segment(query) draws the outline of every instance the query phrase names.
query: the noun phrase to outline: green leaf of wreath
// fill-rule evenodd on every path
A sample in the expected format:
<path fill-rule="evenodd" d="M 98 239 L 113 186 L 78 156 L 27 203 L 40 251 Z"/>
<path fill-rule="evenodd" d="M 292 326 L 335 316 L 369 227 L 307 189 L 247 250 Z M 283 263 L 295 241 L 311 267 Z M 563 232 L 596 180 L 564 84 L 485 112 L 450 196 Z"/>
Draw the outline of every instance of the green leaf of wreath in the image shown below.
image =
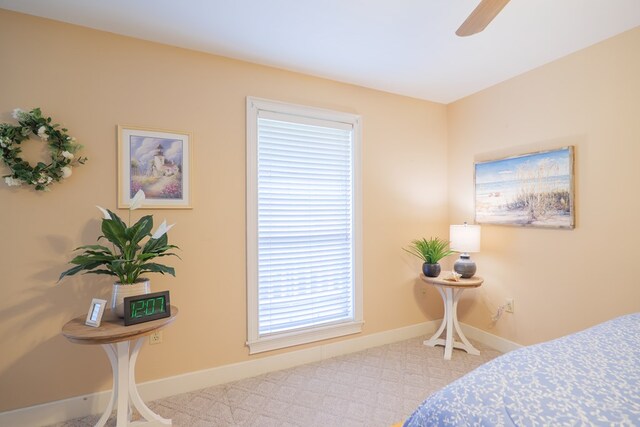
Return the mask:
<path fill-rule="evenodd" d="M 58 182 L 69 177 L 72 173 L 72 168 L 78 165 L 84 164 L 87 158 L 76 156 L 76 152 L 83 147 L 76 143 L 75 139 L 67 134 L 67 129 L 63 128 L 59 129 L 59 124 L 51 124 L 52 118 L 43 116 L 40 108 L 35 108 L 28 112 L 16 108 L 13 113 L 13 117 L 18 121 L 18 126 L 5 123 L 0 124 L 0 158 L 12 173 L 3 176 L 5 183 L 10 186 L 30 185 L 39 191 L 49 191 L 49 186 L 54 182 Z M 42 141 L 47 143 L 50 154 L 50 163 L 38 162 L 34 167 L 19 156 L 22 151 L 20 144 L 28 139 L 31 135 L 39 137 Z"/>

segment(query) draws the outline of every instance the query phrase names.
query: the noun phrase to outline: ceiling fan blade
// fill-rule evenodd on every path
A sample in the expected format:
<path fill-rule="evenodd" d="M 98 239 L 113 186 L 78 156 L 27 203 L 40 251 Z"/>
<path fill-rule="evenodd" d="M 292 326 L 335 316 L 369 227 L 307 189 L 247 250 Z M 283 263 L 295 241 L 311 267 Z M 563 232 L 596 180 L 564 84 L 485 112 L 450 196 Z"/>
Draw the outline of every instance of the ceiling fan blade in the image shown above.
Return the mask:
<path fill-rule="evenodd" d="M 469 36 L 481 32 L 498 14 L 510 0 L 482 0 L 480 3 L 458 29 L 456 34 L 461 37 Z"/>

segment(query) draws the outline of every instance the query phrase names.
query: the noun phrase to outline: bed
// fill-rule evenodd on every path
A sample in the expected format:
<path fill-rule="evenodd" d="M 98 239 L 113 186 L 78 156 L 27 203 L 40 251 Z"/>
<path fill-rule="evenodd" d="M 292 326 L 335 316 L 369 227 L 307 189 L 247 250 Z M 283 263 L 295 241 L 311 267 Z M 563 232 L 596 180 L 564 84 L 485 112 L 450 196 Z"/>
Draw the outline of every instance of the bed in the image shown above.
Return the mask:
<path fill-rule="evenodd" d="M 404 424 L 404 427 L 433 426 L 562 426 L 595 425 L 640 426 L 640 312 L 614 319 L 574 334 L 507 353 L 481 366 L 427 398 Z"/>

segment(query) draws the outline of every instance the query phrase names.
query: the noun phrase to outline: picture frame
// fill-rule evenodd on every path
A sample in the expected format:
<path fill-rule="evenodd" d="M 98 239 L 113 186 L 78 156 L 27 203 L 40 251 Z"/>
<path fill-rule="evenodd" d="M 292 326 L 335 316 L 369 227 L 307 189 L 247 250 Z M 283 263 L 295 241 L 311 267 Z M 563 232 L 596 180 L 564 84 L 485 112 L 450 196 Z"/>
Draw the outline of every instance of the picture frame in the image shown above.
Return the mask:
<path fill-rule="evenodd" d="M 88 310 L 87 317 L 85 323 L 88 326 L 95 327 L 99 327 L 107 304 L 107 301 L 103 299 L 93 298 Z"/>
<path fill-rule="evenodd" d="M 140 188 L 145 192 L 145 201 L 140 208 L 145 209 L 191 209 L 192 144 L 192 137 L 190 133 L 177 131 L 157 130 L 148 128 L 122 125 L 118 125 L 118 208 L 128 208 L 133 197 Z"/>
<path fill-rule="evenodd" d="M 574 146 L 567 146 L 561 148 L 524 154 L 515 156 L 474 163 L 475 211 L 475 222 L 479 224 L 490 224 L 544 228 L 571 229 L 575 228 L 575 200 Z"/>

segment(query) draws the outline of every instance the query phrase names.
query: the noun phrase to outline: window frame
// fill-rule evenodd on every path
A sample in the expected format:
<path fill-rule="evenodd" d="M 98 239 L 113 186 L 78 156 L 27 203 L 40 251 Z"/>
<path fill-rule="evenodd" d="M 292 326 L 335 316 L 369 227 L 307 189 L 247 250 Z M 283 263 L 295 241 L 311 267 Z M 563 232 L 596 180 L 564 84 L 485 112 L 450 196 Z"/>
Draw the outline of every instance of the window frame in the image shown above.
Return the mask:
<path fill-rule="evenodd" d="M 362 188 L 361 169 L 362 133 L 361 116 L 349 113 L 328 110 L 253 97 L 246 97 L 246 167 L 247 187 L 246 191 L 247 269 L 247 343 L 250 354 L 258 353 L 347 335 L 361 333 L 363 324 L 362 248 Z M 277 333 L 260 336 L 258 329 L 258 197 L 258 120 L 260 111 L 302 118 L 334 122 L 351 125 L 353 129 L 352 133 L 353 213 L 353 234 L 352 238 L 353 252 L 353 319 L 349 321 L 299 329 L 294 331 Z"/>

